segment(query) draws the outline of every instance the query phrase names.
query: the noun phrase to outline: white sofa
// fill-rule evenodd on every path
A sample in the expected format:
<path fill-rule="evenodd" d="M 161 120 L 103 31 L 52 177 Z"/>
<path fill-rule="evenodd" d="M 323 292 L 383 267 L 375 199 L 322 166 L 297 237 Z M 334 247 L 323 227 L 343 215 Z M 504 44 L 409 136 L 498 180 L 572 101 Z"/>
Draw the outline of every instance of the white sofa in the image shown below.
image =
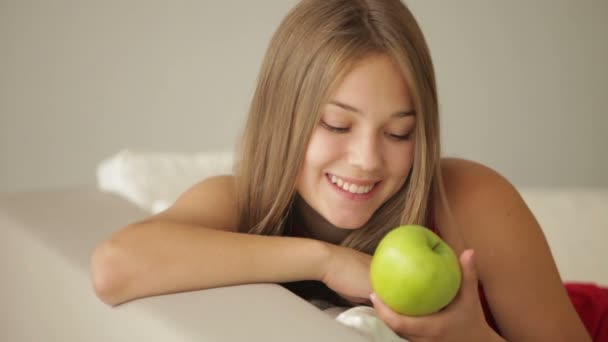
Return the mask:
<path fill-rule="evenodd" d="M 3 273 L 0 288 L 0 341 L 105 341 L 198 341 L 372 341 L 276 284 L 245 285 L 161 296 L 138 300 L 113 308 L 104 305 L 95 297 L 90 281 L 89 259 L 94 247 L 118 228 L 148 215 L 160 197 L 175 196 L 175 189 L 150 193 L 146 196 L 134 197 L 107 193 L 94 189 L 65 189 L 61 190 L 0 194 L 0 269 Z M 605 256 L 608 239 L 608 189 L 521 189 L 522 193 L 544 230 L 564 280 L 587 281 L 608 285 L 608 263 Z M 113 172 L 114 182 L 100 182 L 100 187 L 108 190 L 128 178 Z M 183 187 L 193 180 L 181 178 L 179 186 Z M 130 172 L 141 180 L 142 172 Z M 170 174 L 177 174 L 173 163 Z M 209 170 L 190 176 L 199 177 Z"/>
<path fill-rule="evenodd" d="M 0 269 L 2 273 L 0 317 L 0 341 L 33 342 L 98 341 L 102 342 L 125 341 L 197 341 L 368 341 L 353 330 L 340 323 L 282 287 L 272 284 L 246 285 L 154 297 L 131 302 L 114 308 L 107 307 L 95 297 L 90 281 L 89 260 L 94 246 L 116 229 L 148 214 L 119 196 L 86 189 L 9 194 L 0 194 Z"/>

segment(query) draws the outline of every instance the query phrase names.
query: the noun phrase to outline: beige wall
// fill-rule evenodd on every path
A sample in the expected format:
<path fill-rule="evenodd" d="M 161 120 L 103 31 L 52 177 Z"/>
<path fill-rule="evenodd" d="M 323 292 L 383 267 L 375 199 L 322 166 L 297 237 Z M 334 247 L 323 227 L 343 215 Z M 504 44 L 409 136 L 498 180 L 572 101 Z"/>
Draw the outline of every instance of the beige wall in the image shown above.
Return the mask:
<path fill-rule="evenodd" d="M 231 148 L 240 132 L 265 47 L 281 18 L 296 0 L 222 1 L 134 1 L 0 0 L 0 191 L 10 191 L 94 184 L 96 163 L 123 148 L 151 151 L 189 152 Z M 426 33 L 436 64 L 442 110 L 444 144 L 446 153 L 477 160 L 496 168 L 518 185 L 551 186 L 608 186 L 607 130 L 608 58 L 608 2 L 591 0 L 477 1 L 412 0 L 408 2 Z"/>

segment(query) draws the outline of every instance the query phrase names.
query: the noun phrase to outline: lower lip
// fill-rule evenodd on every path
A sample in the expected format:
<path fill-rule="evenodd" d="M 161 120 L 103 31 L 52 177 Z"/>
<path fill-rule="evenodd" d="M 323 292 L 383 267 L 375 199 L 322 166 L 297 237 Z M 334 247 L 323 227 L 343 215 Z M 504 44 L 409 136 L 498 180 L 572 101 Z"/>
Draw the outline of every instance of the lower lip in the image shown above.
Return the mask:
<path fill-rule="evenodd" d="M 340 195 L 347 199 L 351 200 L 360 201 L 364 201 L 369 199 L 374 196 L 380 187 L 381 182 L 376 183 L 370 192 L 363 194 L 355 194 L 345 190 L 340 187 L 336 184 L 332 183 L 329 175 L 326 173 L 326 178 L 332 188 L 336 190 Z"/>

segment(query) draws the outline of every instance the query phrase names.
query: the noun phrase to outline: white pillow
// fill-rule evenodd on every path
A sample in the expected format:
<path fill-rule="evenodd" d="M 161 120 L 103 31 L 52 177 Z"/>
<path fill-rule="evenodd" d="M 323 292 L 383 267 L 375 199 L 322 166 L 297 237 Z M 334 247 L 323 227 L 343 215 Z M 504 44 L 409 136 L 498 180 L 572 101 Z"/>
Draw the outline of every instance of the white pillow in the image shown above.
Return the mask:
<path fill-rule="evenodd" d="M 182 193 L 196 183 L 208 177 L 221 174 L 232 174 L 233 154 L 229 152 L 198 153 L 194 154 L 177 153 L 139 152 L 128 150 L 124 150 L 101 162 L 97 168 L 97 185 L 99 190 L 118 194 L 142 208 L 152 213 L 157 213 L 169 207 L 178 197 Z"/>

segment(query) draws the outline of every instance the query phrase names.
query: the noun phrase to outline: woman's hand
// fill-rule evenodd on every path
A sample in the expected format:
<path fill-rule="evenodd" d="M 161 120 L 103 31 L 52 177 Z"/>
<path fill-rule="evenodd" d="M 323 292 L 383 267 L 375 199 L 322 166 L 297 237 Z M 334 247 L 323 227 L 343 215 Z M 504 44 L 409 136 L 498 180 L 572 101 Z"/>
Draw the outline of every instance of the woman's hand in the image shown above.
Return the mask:
<path fill-rule="evenodd" d="M 460 257 L 460 261 L 463 274 L 463 280 L 459 292 L 453 301 L 441 311 L 427 316 L 413 317 L 400 315 L 389 308 L 374 293 L 371 297 L 372 302 L 380 318 L 399 335 L 413 342 L 420 341 L 486 341 L 503 340 L 487 325 L 480 301 L 478 291 L 478 279 L 472 250 L 465 250 Z"/>
<path fill-rule="evenodd" d="M 370 304 L 370 295 L 372 292 L 369 276 L 370 266 L 372 257 L 369 255 L 350 248 L 334 245 L 330 245 L 330 250 L 329 259 L 321 280 L 325 285 L 350 302 L 354 304 Z"/>

